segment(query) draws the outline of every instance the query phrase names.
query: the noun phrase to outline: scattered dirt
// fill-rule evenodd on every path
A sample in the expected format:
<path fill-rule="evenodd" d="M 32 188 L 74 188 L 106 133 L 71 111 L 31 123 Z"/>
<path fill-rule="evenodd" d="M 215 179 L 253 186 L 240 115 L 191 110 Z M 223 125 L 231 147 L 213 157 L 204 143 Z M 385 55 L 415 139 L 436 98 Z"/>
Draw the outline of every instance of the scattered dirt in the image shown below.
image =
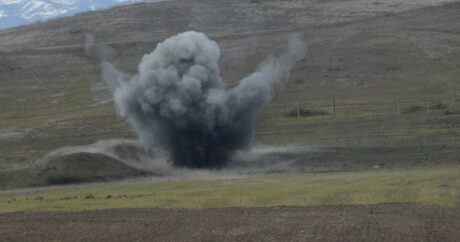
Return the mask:
<path fill-rule="evenodd" d="M 293 207 L 257 208 L 228 208 L 193 210 L 181 209 L 123 209 L 66 213 L 17 213 L 0 215 L 0 241 L 193 241 L 220 241 L 224 240 L 241 241 L 457 241 L 460 237 L 460 210 L 456 208 L 442 208 L 430 206 L 409 204 L 386 204 L 384 205 L 349 206 Z"/>

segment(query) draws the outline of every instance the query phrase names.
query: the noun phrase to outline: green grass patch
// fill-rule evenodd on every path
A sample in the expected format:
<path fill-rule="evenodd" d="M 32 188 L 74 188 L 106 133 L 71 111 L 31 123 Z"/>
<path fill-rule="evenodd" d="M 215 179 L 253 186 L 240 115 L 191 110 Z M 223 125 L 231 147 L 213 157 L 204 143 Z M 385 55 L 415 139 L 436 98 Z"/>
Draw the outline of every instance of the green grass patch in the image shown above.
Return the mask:
<path fill-rule="evenodd" d="M 368 204 L 391 203 L 425 203 L 451 207 L 460 205 L 460 166 L 445 168 L 438 168 L 430 170 L 390 171 L 349 172 L 335 173 L 301 173 L 253 176 L 237 179 L 161 181 L 137 181 L 50 188 L 4 192 L 0 196 L 0 213 L 27 211 L 75 211 L 118 208 L 198 208 L 231 207 L 239 206 L 244 207 L 298 206 Z"/>

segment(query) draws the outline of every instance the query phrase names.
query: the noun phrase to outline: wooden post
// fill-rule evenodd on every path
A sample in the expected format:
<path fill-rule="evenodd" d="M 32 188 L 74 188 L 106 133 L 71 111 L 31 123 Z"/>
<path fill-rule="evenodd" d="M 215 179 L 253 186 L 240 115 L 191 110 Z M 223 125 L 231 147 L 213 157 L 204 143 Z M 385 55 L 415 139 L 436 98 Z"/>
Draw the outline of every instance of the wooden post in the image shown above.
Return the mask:
<path fill-rule="evenodd" d="M 333 116 L 336 117 L 336 99 L 334 96 L 332 101 L 333 105 Z"/>
<path fill-rule="evenodd" d="M 221 207 L 224 207 L 225 199 L 224 194 L 226 193 L 222 192 L 221 197 Z"/>
<path fill-rule="evenodd" d="M 243 186 L 241 186 L 240 195 L 240 206 L 242 204 L 243 194 Z"/>
<path fill-rule="evenodd" d="M 452 91 L 452 92 L 451 108 L 450 108 L 452 112 L 454 107 L 455 106 L 456 100 L 456 93 L 454 88 Z"/>
<path fill-rule="evenodd" d="M 396 112 L 399 116 L 400 114 L 400 109 L 399 96 L 396 96 Z"/>
<path fill-rule="evenodd" d="M 450 97 L 450 101 L 449 108 L 447 110 L 448 112 L 452 112 L 454 111 L 455 101 L 455 88 L 454 90 L 453 88 L 452 93 Z"/>
<path fill-rule="evenodd" d="M 296 103 L 297 118 L 298 119 L 300 119 L 300 110 L 298 100 Z"/>

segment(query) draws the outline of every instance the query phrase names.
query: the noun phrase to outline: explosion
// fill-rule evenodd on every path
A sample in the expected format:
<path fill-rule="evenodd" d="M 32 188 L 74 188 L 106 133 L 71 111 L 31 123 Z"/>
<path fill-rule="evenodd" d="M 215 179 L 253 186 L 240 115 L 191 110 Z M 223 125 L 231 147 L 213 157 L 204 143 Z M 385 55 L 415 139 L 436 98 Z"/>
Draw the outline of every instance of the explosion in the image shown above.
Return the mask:
<path fill-rule="evenodd" d="M 118 70 L 113 63 L 113 50 L 108 46 L 96 44 L 91 36 L 87 39 L 86 50 L 100 59 L 105 82 L 112 87 L 114 101 L 119 115 L 124 118 L 138 135 L 142 144 L 147 147 L 159 147 L 167 151 L 173 164 L 178 167 L 197 168 L 223 168 L 235 151 L 248 149 L 253 138 L 255 122 L 261 111 L 270 102 L 274 84 L 287 80 L 293 66 L 305 56 L 306 44 L 296 35 L 291 38 L 287 52 L 278 58 L 270 57 L 265 60 L 256 71 L 243 79 L 233 88 L 225 89 L 219 70 L 220 49 L 216 42 L 201 33 L 190 31 L 173 36 L 158 44 L 153 52 L 144 56 L 140 64 L 136 75 L 131 75 Z"/>

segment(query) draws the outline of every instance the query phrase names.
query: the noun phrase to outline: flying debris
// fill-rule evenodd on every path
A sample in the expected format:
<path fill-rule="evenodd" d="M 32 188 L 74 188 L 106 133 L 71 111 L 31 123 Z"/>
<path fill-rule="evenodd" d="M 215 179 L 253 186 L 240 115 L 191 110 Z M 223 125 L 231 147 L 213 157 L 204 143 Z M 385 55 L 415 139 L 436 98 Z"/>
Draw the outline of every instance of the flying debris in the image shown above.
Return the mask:
<path fill-rule="evenodd" d="M 87 39 L 86 50 L 100 60 L 103 72 L 103 78 L 112 89 L 114 101 L 119 115 L 125 119 L 138 135 L 142 145 L 149 147 L 159 147 L 167 151 L 173 164 L 178 167 L 199 168 L 223 168 L 235 151 L 248 149 L 253 138 L 256 119 L 272 97 L 273 85 L 288 79 L 292 67 L 305 56 L 306 45 L 297 34 L 290 39 L 287 52 L 278 58 L 272 57 L 267 58 L 256 71 L 243 79 L 233 88 L 225 89 L 219 68 L 220 49 L 217 43 L 202 33 L 189 31 L 173 36 L 158 44 L 153 52 L 144 56 L 140 64 L 136 75 L 127 74 L 117 69 L 113 62 L 115 52 L 111 47 L 95 43 L 94 37 L 89 35 Z"/>

